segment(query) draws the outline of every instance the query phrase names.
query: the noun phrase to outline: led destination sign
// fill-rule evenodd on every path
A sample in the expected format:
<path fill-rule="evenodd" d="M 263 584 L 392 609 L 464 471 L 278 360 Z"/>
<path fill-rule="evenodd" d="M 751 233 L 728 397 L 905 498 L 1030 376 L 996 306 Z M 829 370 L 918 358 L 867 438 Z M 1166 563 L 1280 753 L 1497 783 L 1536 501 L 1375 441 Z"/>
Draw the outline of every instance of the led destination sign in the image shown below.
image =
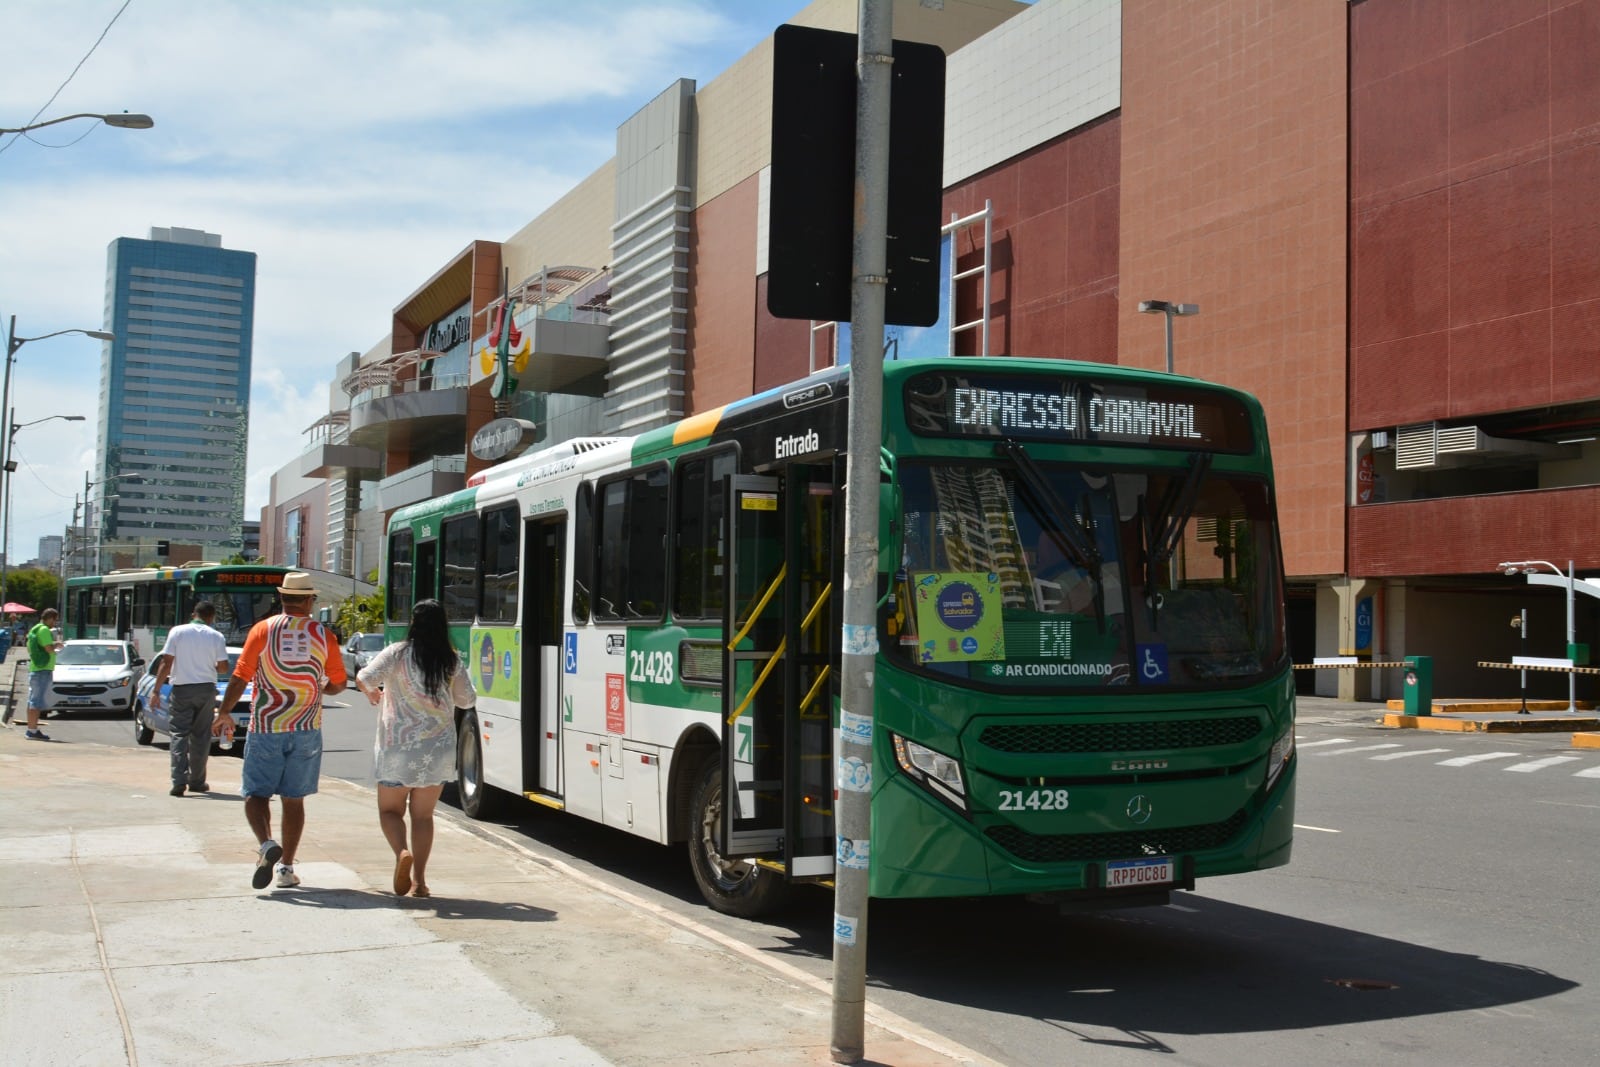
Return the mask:
<path fill-rule="evenodd" d="M 935 373 L 912 379 L 906 390 L 907 421 L 918 434 L 1108 443 L 1194 450 L 1248 452 L 1252 441 L 1249 411 L 1236 398 L 1211 391 L 1161 385 L 1134 386 L 1118 382 L 1008 375 L 950 375 Z"/>

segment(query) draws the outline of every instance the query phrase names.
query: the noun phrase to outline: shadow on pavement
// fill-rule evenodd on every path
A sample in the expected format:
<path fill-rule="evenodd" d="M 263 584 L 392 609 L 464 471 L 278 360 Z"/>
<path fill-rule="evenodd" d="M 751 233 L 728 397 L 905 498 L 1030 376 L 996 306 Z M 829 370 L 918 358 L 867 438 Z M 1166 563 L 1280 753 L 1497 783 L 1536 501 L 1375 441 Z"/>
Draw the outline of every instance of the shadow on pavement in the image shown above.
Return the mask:
<path fill-rule="evenodd" d="M 432 912 L 436 917 L 446 919 L 521 922 L 555 922 L 558 914 L 551 910 L 514 902 L 502 902 L 433 896 L 426 898 L 398 897 L 391 893 L 343 889 L 291 889 L 271 893 L 261 899 L 293 906 L 333 910 L 396 909 Z"/>

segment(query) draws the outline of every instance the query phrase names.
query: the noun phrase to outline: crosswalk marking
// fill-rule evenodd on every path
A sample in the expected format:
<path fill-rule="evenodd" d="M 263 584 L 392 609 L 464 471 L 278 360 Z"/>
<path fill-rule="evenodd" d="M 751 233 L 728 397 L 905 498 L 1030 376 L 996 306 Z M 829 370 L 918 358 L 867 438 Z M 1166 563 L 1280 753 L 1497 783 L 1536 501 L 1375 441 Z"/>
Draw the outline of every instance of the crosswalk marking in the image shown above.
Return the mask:
<path fill-rule="evenodd" d="M 1326 745 L 1349 744 L 1351 739 L 1345 738 L 1335 738 L 1309 742 L 1302 742 L 1297 739 L 1297 747 L 1301 749 L 1317 747 Z"/>
<path fill-rule="evenodd" d="M 1596 766 L 1580 771 L 1574 773 L 1573 777 L 1592 778 L 1600 778 L 1600 766 Z"/>
<path fill-rule="evenodd" d="M 1321 753 L 1313 753 L 1315 755 L 1332 757 L 1356 753 L 1397 748 L 1401 746 L 1397 743 L 1383 743 L 1339 749 Z"/>
<path fill-rule="evenodd" d="M 1558 765 L 1563 763 L 1577 761 L 1580 757 L 1561 755 L 1556 755 L 1513 765 L 1503 768 L 1505 771 L 1529 773 L 1540 770 L 1546 767 Z"/>
<path fill-rule="evenodd" d="M 1417 756 L 1452 752 L 1451 748 L 1429 748 L 1427 749 L 1411 750 L 1384 754 L 1370 757 L 1373 760 L 1394 760 Z"/>
<path fill-rule="evenodd" d="M 1520 754 L 1515 752 L 1491 752 L 1459 757 L 1452 759 L 1438 761 L 1437 765 L 1444 766 L 1465 766 L 1485 761 L 1504 758 L 1511 758 Z"/>

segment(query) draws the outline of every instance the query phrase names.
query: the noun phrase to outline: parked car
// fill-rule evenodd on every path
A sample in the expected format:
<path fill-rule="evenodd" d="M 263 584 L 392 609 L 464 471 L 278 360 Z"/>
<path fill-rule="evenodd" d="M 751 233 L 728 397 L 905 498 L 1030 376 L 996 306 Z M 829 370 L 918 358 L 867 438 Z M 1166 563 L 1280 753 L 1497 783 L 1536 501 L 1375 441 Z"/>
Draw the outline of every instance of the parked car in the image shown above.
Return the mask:
<path fill-rule="evenodd" d="M 133 712 L 133 722 L 136 742 L 141 745 L 151 745 L 157 733 L 170 738 L 172 731 L 170 715 L 171 711 L 171 677 L 162 685 L 160 707 L 152 708 L 149 701 L 155 687 L 155 674 L 147 674 L 138 687 Z M 231 712 L 235 727 L 233 751 L 241 755 L 248 727 L 253 691 L 253 682 L 247 684 Z M 224 695 L 233 671 L 243 648 L 231 646 L 227 648 L 229 667 L 228 673 L 219 676 L 216 682 L 216 692 L 218 699 Z"/>
<path fill-rule="evenodd" d="M 145 662 L 130 642 L 115 640 L 74 639 L 66 642 L 58 654 L 44 710 L 58 714 L 69 711 L 125 711 L 131 707 L 138 682 L 144 674 Z"/>
<path fill-rule="evenodd" d="M 355 673 L 366 666 L 370 659 L 385 647 L 384 635 L 380 633 L 355 633 L 344 646 L 344 653 L 346 672 L 353 679 Z"/>

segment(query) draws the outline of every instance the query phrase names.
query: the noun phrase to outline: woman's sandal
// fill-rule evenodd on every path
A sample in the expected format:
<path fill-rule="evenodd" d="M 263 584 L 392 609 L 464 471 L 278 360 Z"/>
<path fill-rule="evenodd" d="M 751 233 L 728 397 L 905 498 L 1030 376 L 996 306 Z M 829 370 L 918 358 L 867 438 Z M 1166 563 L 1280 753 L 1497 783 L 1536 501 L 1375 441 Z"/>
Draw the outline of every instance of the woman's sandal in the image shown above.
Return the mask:
<path fill-rule="evenodd" d="M 422 883 L 415 883 L 412 888 L 411 892 L 411 896 L 418 898 L 427 898 L 431 896 L 428 887 Z"/>
<path fill-rule="evenodd" d="M 404 896 L 411 890 L 413 885 L 411 877 L 413 858 L 409 850 L 402 850 L 397 857 L 393 878 L 393 888 L 396 895 Z"/>

